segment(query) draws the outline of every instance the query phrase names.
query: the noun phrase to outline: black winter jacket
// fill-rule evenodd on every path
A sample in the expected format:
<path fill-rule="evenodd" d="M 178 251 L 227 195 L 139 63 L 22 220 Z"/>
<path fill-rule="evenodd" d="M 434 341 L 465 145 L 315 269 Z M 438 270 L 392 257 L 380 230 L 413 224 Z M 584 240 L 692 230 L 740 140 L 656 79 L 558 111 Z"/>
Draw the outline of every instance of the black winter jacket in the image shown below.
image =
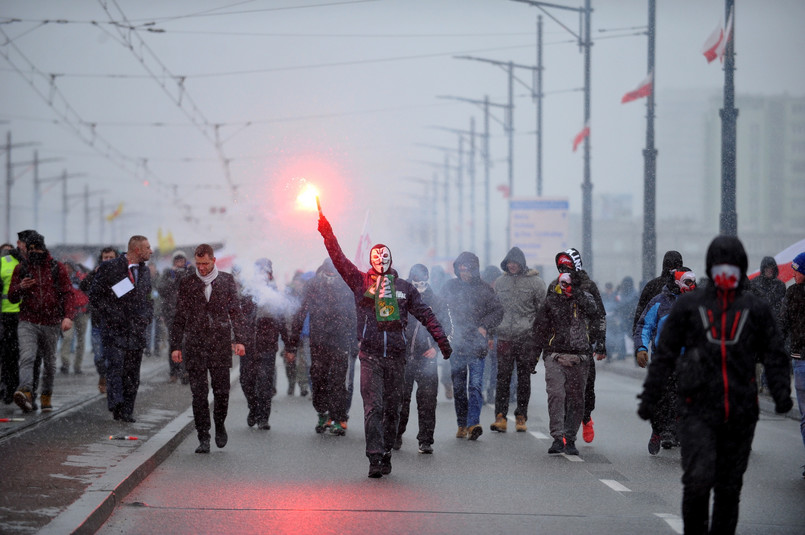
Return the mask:
<path fill-rule="evenodd" d="M 590 293 L 574 289 L 573 294 L 569 297 L 557 292 L 556 286 L 552 286 L 547 296 L 544 305 L 538 312 L 534 326 L 537 345 L 537 355 L 544 351 L 548 353 L 561 353 L 583 355 L 589 355 L 590 347 L 589 326 L 597 321 L 598 313 L 596 304 Z"/>

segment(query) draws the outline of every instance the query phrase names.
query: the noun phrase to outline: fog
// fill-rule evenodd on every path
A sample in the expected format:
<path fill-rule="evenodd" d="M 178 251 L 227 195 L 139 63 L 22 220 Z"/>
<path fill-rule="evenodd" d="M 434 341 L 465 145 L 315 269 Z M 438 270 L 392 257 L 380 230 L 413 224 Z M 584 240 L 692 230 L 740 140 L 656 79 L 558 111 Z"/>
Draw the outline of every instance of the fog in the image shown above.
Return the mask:
<path fill-rule="evenodd" d="M 507 102 L 507 73 L 497 65 L 455 58 L 463 55 L 535 66 L 537 8 L 507 0 L 422 0 L 108 1 L 4 0 L 0 5 L 0 126 L 11 135 L 14 182 L 11 197 L 11 227 L 2 236 L 35 226 L 33 172 L 29 163 L 38 151 L 41 186 L 37 227 L 49 243 L 123 244 L 131 234 L 145 234 L 156 247 L 158 230 L 171 234 L 178 246 L 191 247 L 201 242 L 219 242 L 245 266 L 258 257 L 271 257 L 279 282 L 288 282 L 295 269 L 314 270 L 327 255 L 316 229 L 316 213 L 295 206 L 302 178 L 318 187 L 323 208 L 347 256 L 353 258 L 368 213 L 370 240 L 389 244 L 402 275 L 412 263 L 448 261 L 459 253 L 458 242 L 428 258 L 430 214 L 443 210 L 428 184 L 441 176 L 445 150 L 458 148 L 457 130 L 483 129 L 483 114 L 477 105 L 444 96 Z M 626 196 L 632 215 L 641 215 L 646 99 L 621 105 L 621 97 L 647 76 L 646 0 L 593 1 L 591 136 L 593 196 Z M 703 43 L 724 16 L 724 0 L 657 1 L 656 93 L 658 156 L 657 218 L 694 217 L 702 211 L 691 209 L 704 176 L 673 177 L 679 163 L 669 156 L 695 150 L 704 137 L 700 123 L 663 110 L 720 97 L 724 76 L 719 61 L 708 64 L 701 53 Z M 543 196 L 568 197 L 573 218 L 580 214 L 584 151 L 572 152 L 572 140 L 583 125 L 583 56 L 573 36 L 543 12 Z M 805 75 L 799 53 L 805 48 L 805 3 L 797 0 L 740 0 L 736 9 L 736 93 L 750 95 L 803 95 Z M 474 225 L 477 242 L 463 246 L 482 257 L 483 199 L 488 194 L 492 210 L 490 263 L 497 265 L 506 253 L 505 200 L 496 187 L 507 182 L 507 145 L 500 108 L 492 110 L 490 155 L 493 161 L 489 191 L 482 190 L 480 156 L 476 157 L 476 219 L 471 219 L 469 182 L 464 182 L 464 221 L 456 219 L 458 189 L 452 176 L 450 235 Z M 532 72 L 518 69 L 514 105 L 514 197 L 536 196 L 535 108 L 530 89 Z M 579 31 L 578 15 L 553 9 L 548 12 L 574 31 Z M 58 176 L 67 171 L 67 229 L 62 226 L 63 191 Z M 617 274 L 640 278 L 640 264 L 632 261 Z M 122 202 L 123 212 L 109 224 L 104 218 Z M 580 237 L 571 229 L 571 245 L 581 249 Z M 689 263 L 701 274 L 703 257 Z M 718 232 L 711 222 L 701 221 L 706 231 Z M 85 213 L 84 192 L 89 191 L 89 213 Z M 639 258 L 640 241 L 629 245 Z M 667 244 L 659 243 L 658 263 Z M 610 238 L 593 233 L 593 242 Z M 583 1 L 562 3 L 577 8 Z"/>

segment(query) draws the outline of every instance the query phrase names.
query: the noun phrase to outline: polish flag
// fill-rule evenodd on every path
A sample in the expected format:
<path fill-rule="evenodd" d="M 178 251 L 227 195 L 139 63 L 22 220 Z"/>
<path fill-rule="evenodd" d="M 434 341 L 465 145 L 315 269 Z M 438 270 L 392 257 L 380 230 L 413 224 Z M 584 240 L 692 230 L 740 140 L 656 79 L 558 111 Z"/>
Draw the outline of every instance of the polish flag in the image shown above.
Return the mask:
<path fill-rule="evenodd" d="M 510 190 L 509 186 L 504 184 L 499 184 L 496 189 L 501 192 L 504 198 L 509 198 L 510 196 Z"/>
<path fill-rule="evenodd" d="M 805 251 L 805 238 L 781 251 L 774 256 L 778 269 L 778 279 L 787 282 L 794 278 L 794 272 L 791 264 L 796 255 Z M 748 277 L 750 280 L 760 276 L 760 271 L 758 270 L 749 274 Z"/>
<path fill-rule="evenodd" d="M 653 91 L 653 71 L 647 75 L 647 76 L 638 86 L 637 88 L 625 94 L 622 98 L 621 103 L 627 103 L 651 95 Z"/>
<path fill-rule="evenodd" d="M 584 139 L 588 137 L 590 133 L 590 128 L 588 124 L 585 124 L 581 131 L 575 136 L 573 143 L 573 151 L 575 152 L 577 149 L 579 144 L 581 144 Z"/>
<path fill-rule="evenodd" d="M 364 271 L 368 271 L 370 267 L 369 260 L 369 256 L 372 244 L 368 232 L 368 223 L 369 211 L 367 210 L 362 233 L 359 239 L 359 241 L 355 256 L 354 263 L 359 270 Z"/>
<path fill-rule="evenodd" d="M 709 64 L 717 58 L 723 61 L 727 43 L 731 37 L 732 26 L 733 22 L 733 11 L 731 10 L 728 18 L 726 32 L 720 22 L 705 42 L 702 52 Z"/>

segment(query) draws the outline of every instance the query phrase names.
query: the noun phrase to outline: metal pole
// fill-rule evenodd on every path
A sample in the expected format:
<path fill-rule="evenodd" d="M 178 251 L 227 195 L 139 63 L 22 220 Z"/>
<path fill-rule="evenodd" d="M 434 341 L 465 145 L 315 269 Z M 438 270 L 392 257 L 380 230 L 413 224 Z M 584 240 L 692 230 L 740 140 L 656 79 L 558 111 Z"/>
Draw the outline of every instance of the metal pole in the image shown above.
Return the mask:
<path fill-rule="evenodd" d="M 38 151 L 34 150 L 34 175 L 33 179 L 34 181 L 33 200 L 34 222 L 34 229 L 39 229 L 39 203 L 40 191 L 39 166 Z"/>
<path fill-rule="evenodd" d="M 506 251 L 510 249 L 511 238 L 510 234 L 511 230 L 511 201 L 514 192 L 513 187 L 514 178 L 513 173 L 514 132 L 513 119 L 514 97 L 513 93 L 514 77 L 514 70 L 513 63 L 509 61 L 508 66 L 509 83 L 508 92 L 507 122 L 506 120 L 508 135 L 508 179 L 509 193 L 507 201 Z"/>
<path fill-rule="evenodd" d="M 103 245 L 104 239 L 105 220 L 104 211 L 104 201 L 101 197 L 99 204 L 99 243 Z"/>
<path fill-rule="evenodd" d="M 542 73 L 543 69 L 542 58 L 542 15 L 537 16 L 537 67 L 535 72 L 536 76 L 536 89 L 535 93 L 537 114 L 536 121 L 537 121 L 536 130 L 536 164 L 537 196 L 542 197 L 542 101 L 543 97 L 542 90 Z"/>
<path fill-rule="evenodd" d="M 463 136 L 459 134 L 458 153 L 457 185 L 458 197 L 458 229 L 457 227 L 459 251 L 464 251 L 464 202 L 463 179 L 464 157 Z"/>
<path fill-rule="evenodd" d="M 737 236 L 736 190 L 736 146 L 738 109 L 734 108 L 734 75 L 735 65 L 734 54 L 735 32 L 735 21 L 734 0 L 725 0 L 725 8 L 727 20 L 732 12 L 732 30 L 726 45 L 724 64 L 724 90 L 723 107 L 720 111 L 722 123 L 722 141 L 721 156 L 722 194 L 720 228 L 720 234 Z"/>
<path fill-rule="evenodd" d="M 470 251 L 475 251 L 476 239 L 476 189 L 475 180 L 476 176 L 475 169 L 475 122 L 474 117 L 470 117 L 470 149 L 468 167 L 468 172 L 470 180 L 470 219 L 469 223 L 470 231 Z"/>
<path fill-rule="evenodd" d="M 491 255 L 490 220 L 490 142 L 489 119 L 489 98 L 487 94 L 484 99 L 484 188 L 485 210 L 485 245 L 484 249 L 485 265 L 489 265 Z"/>
<path fill-rule="evenodd" d="M 592 229 L 592 190 L 590 160 L 590 141 L 591 135 L 587 134 L 584 141 L 584 181 L 582 187 L 582 211 L 582 252 L 586 270 L 592 278 L 593 270 Z M 584 34 L 584 49 L 585 53 L 584 64 L 584 77 L 585 81 L 584 90 L 584 123 L 589 127 L 590 113 L 591 79 L 591 0 L 585 0 Z"/>
<path fill-rule="evenodd" d="M 89 191 L 88 186 L 89 185 L 85 184 L 84 195 L 84 206 L 85 210 L 84 217 L 84 244 L 89 244 L 89 214 L 90 210 L 89 205 Z"/>
<path fill-rule="evenodd" d="M 655 114 L 654 110 L 656 82 L 655 55 L 656 20 L 655 0 L 649 0 L 648 27 L 648 73 L 652 75 L 652 89 L 647 99 L 646 146 L 643 152 L 644 158 L 644 214 L 642 279 L 644 283 L 652 279 L 656 272 L 656 165 L 657 151 L 654 145 L 654 122 Z"/>
<path fill-rule="evenodd" d="M 444 205 L 444 253 L 445 257 L 449 257 L 450 253 L 450 244 L 449 239 L 451 234 L 450 229 L 450 220 L 449 216 L 450 212 L 449 205 L 449 156 L 447 152 L 445 152 L 444 157 L 444 200 L 443 198 Z"/>
<path fill-rule="evenodd" d="M 62 190 L 62 199 L 63 203 L 62 218 L 62 245 L 67 243 L 66 237 L 67 221 L 68 205 L 67 184 L 67 171 L 63 169 L 62 182 L 63 185 Z"/>
<path fill-rule="evenodd" d="M 11 159 L 11 151 L 12 147 L 11 140 L 11 134 L 9 130 L 7 133 L 7 138 L 5 150 L 6 150 L 6 193 L 5 197 L 6 203 L 6 222 L 6 232 L 5 241 L 10 243 L 11 241 L 10 235 L 11 207 L 11 190 L 13 181 Z"/>

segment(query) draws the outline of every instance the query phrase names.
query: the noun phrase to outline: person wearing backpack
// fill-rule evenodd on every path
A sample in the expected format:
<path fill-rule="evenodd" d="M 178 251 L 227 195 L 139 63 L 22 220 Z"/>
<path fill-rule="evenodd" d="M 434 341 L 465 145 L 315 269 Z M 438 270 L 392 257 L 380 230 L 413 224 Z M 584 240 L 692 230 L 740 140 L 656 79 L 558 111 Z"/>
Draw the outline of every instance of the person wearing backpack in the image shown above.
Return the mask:
<path fill-rule="evenodd" d="M 11 303 L 20 303 L 20 313 L 18 329 L 18 340 L 20 351 L 20 384 L 14 395 L 14 402 L 26 413 L 34 411 L 35 393 L 34 365 L 38 356 L 42 359 L 43 373 L 41 388 L 41 411 L 52 411 L 51 399 L 56 365 L 56 349 L 59 333 L 71 329 L 76 312 L 72 285 L 65 266 L 51 257 L 45 246 L 44 237 L 37 233 L 26 235 L 24 242 L 27 253 L 27 265 L 20 264 L 15 268 L 10 284 L 8 298 Z"/>

